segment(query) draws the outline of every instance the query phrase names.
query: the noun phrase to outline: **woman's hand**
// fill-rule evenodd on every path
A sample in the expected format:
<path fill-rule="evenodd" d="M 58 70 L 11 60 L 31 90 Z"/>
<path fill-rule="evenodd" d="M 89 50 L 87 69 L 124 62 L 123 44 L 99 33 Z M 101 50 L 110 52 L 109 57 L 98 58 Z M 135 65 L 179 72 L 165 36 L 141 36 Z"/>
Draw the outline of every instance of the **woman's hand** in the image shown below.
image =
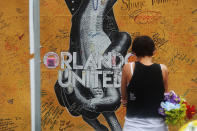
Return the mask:
<path fill-rule="evenodd" d="M 125 100 L 121 99 L 121 103 L 123 106 L 124 107 L 128 106 L 127 105 L 127 100 Z"/>

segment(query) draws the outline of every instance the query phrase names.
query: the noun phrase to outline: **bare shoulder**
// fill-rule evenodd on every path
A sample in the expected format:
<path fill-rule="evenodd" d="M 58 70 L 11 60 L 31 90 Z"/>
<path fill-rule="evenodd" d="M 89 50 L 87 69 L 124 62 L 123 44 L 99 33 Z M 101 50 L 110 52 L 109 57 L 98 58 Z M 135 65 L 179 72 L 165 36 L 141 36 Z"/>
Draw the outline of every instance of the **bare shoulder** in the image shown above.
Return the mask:
<path fill-rule="evenodd" d="M 162 72 L 168 73 L 168 69 L 166 65 L 162 64 L 160 64 L 161 66 Z"/>
<path fill-rule="evenodd" d="M 130 63 L 126 63 L 123 67 L 123 71 L 128 71 L 130 67 Z"/>

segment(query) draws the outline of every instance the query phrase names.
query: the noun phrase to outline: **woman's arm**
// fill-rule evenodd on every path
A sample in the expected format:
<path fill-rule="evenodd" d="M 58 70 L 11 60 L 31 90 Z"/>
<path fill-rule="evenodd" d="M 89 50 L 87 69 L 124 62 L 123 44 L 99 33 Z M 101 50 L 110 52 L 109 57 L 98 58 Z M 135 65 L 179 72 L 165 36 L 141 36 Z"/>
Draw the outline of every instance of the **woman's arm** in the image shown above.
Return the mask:
<path fill-rule="evenodd" d="M 126 64 L 125 64 L 122 69 L 122 73 L 121 86 L 121 102 L 123 106 L 126 106 L 127 104 L 127 91 L 126 86 L 127 88 L 127 82 L 128 84 L 127 80 L 128 76 L 127 78 L 128 66 L 130 65 Z"/>
<path fill-rule="evenodd" d="M 168 92 L 168 74 L 169 74 L 167 66 L 166 66 L 162 64 L 161 65 L 162 69 L 161 67 L 162 71 L 163 78 L 164 84 L 165 92 Z"/>

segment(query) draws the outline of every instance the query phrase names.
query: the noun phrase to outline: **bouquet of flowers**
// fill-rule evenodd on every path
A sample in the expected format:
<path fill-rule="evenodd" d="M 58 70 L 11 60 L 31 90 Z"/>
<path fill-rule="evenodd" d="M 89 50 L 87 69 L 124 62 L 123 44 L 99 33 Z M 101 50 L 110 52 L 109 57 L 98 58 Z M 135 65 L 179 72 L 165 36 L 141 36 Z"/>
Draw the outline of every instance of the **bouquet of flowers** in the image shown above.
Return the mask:
<path fill-rule="evenodd" d="M 159 114 L 165 116 L 165 120 L 166 124 L 171 125 L 175 125 L 179 124 L 182 125 L 187 119 L 191 119 L 196 112 L 195 106 L 193 104 L 192 106 L 187 103 L 186 100 L 181 97 L 177 96 L 174 91 L 170 91 L 172 92 L 166 93 L 164 95 L 164 100 L 165 101 L 161 102 L 161 107 L 159 109 Z"/>

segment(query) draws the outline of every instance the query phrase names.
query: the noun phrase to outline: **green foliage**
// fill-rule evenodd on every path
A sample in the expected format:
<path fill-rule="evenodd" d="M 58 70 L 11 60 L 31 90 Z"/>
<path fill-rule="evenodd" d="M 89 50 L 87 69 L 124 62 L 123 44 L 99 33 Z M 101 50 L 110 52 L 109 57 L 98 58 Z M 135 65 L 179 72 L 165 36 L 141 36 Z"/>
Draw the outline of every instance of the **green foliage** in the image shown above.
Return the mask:
<path fill-rule="evenodd" d="M 169 111 L 166 110 L 165 113 L 166 115 L 165 120 L 166 124 L 171 125 L 181 125 L 185 123 L 186 111 L 187 110 L 186 105 L 181 102 L 180 108 L 178 109 L 173 109 Z"/>

